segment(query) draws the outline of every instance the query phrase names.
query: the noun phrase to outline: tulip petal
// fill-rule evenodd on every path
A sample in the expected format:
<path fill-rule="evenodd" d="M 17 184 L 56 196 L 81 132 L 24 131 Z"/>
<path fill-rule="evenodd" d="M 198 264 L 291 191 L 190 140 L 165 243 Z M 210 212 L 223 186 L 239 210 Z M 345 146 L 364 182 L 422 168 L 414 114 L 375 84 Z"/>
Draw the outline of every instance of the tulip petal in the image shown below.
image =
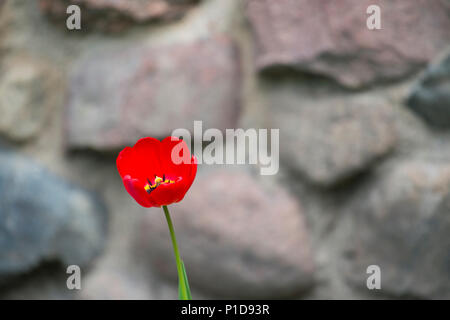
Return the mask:
<path fill-rule="evenodd" d="M 157 204 L 157 206 L 168 205 L 175 202 L 179 202 L 177 200 L 183 196 L 186 191 L 183 182 L 181 178 L 180 180 L 174 183 L 170 184 L 162 184 L 155 189 L 150 195 L 151 200 Z"/>
<path fill-rule="evenodd" d="M 138 181 L 140 180 L 134 179 L 133 179 L 128 175 L 124 177 L 123 181 L 125 188 L 130 195 L 142 206 L 147 208 L 155 206 L 155 204 L 151 199 L 145 190 L 143 184 Z"/>
<path fill-rule="evenodd" d="M 191 159 L 191 163 L 189 166 L 189 172 L 187 176 L 184 180 L 183 193 L 182 191 L 181 197 L 175 202 L 178 202 L 182 200 L 189 189 L 193 183 L 194 180 L 196 176 L 197 168 L 197 158 L 193 155 Z"/>
<path fill-rule="evenodd" d="M 131 147 L 125 147 L 119 154 L 116 160 L 116 164 L 120 175 L 122 178 L 126 175 L 129 174 L 133 174 L 134 168 L 133 162 L 132 153 L 133 152 Z"/>
<path fill-rule="evenodd" d="M 160 141 L 154 138 L 149 137 L 140 139 L 132 148 L 127 147 L 120 153 L 116 162 L 118 167 L 119 173 L 122 177 L 129 175 L 134 178 L 144 181 L 148 178 L 152 179 L 156 175 L 162 175 L 160 159 Z"/>
<path fill-rule="evenodd" d="M 190 154 L 189 149 L 185 141 L 182 140 L 175 137 L 166 137 L 161 143 L 161 148 L 160 157 L 162 166 L 165 173 L 169 173 L 178 177 L 181 176 L 185 178 L 189 171 L 190 159 Z M 186 159 L 187 156 L 188 163 L 177 163 L 180 161 Z M 183 157 L 179 159 L 175 159 L 175 157 Z"/>

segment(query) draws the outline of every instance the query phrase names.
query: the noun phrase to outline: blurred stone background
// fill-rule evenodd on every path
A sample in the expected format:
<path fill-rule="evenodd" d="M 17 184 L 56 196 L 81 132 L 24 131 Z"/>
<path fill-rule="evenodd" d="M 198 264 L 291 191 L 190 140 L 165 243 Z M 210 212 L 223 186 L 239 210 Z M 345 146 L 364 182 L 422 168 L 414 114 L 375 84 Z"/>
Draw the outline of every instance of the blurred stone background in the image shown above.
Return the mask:
<path fill-rule="evenodd" d="M 450 298 L 450 1 L 446 0 L 276 0 L 0 0 L 0 299 L 173 299 L 177 297 L 176 271 L 164 218 L 159 208 L 147 210 L 138 206 L 124 190 L 114 162 L 119 150 L 143 136 L 165 137 L 177 128 L 193 129 L 193 120 L 203 120 L 203 128 L 280 128 L 280 173 L 274 176 L 261 176 L 255 166 L 200 166 L 197 178 L 184 201 L 171 207 L 194 298 L 284 298 L 309 299 Z M 66 7 L 73 2 L 81 6 L 82 31 L 66 30 Z M 66 286 L 66 267 L 72 263 L 82 266 L 82 289 L 70 291 Z M 370 31 L 366 28 L 366 8 L 373 3 L 381 6 L 382 30 Z M 382 290 L 368 290 L 366 268 L 372 264 L 381 266 Z"/>

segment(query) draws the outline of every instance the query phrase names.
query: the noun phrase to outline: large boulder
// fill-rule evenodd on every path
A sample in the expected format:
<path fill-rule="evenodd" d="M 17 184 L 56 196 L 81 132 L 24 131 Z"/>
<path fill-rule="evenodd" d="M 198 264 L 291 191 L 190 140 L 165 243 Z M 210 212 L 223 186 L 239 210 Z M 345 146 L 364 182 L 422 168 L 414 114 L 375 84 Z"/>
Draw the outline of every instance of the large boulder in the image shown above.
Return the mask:
<path fill-rule="evenodd" d="M 105 208 L 99 200 L 91 193 L 70 184 L 24 157 L 2 150 L 0 154 L 0 279 L 2 280 L 31 271 L 43 262 L 56 261 L 66 266 L 74 264 L 81 266 L 86 266 L 100 253 L 104 245 L 106 229 L 106 213 Z"/>
<path fill-rule="evenodd" d="M 271 127 L 280 128 L 280 160 L 292 171 L 300 174 L 316 185 L 323 187 L 330 187 L 335 186 L 371 168 L 378 160 L 391 152 L 397 143 L 397 136 L 391 102 L 378 93 L 363 94 L 350 96 L 330 94 L 326 98 L 305 94 L 298 88 L 294 95 L 285 89 L 274 88 L 269 97 L 271 120 Z"/>
<path fill-rule="evenodd" d="M 258 298 L 292 297 L 309 288 L 313 282 L 314 264 L 303 214 L 296 200 L 291 197 L 282 185 L 263 186 L 261 182 L 244 171 L 222 170 L 200 174 L 182 203 L 168 207 L 171 212 L 182 256 L 185 263 L 191 286 L 221 297 Z M 177 277 L 174 258 L 166 222 L 161 209 L 158 208 L 145 217 L 139 239 L 140 252 L 144 252 L 156 270 L 173 279 Z"/>
<path fill-rule="evenodd" d="M 397 297 L 434 298 L 450 299 L 450 270 L 449 266 L 450 256 L 450 167 L 448 163 L 431 162 L 423 160 L 410 160 L 398 164 L 385 172 L 376 186 L 358 195 L 357 204 L 354 209 L 353 226 L 348 246 L 350 261 L 350 268 L 345 268 L 345 272 L 351 283 L 366 290 L 366 270 L 369 265 L 379 265 L 381 272 L 381 289 L 384 294 Z"/>
<path fill-rule="evenodd" d="M 418 71 L 450 42 L 450 4 L 444 0 L 419 0 L 415 1 L 393 0 L 343 0 L 339 1 L 319 0 L 247 0 L 247 13 L 251 24 L 256 45 L 256 65 L 261 70 L 268 70 L 282 66 L 323 75 L 333 78 L 344 86 L 353 87 L 361 87 L 376 82 L 399 79 Z M 367 17 L 366 10 L 371 5 L 378 5 L 381 9 L 381 30 L 369 30 L 366 25 Z"/>
<path fill-rule="evenodd" d="M 48 62 L 41 59 L 34 58 L 18 54 L 15 56 L 4 59 L 2 66 L 2 72 L 0 76 L 0 133 L 12 140 L 20 141 L 35 137 L 44 127 L 47 123 L 58 102 L 61 102 L 59 86 L 60 81 L 58 73 Z"/>
<path fill-rule="evenodd" d="M 174 129 L 181 128 L 192 129 L 194 120 L 202 120 L 204 127 L 222 129 L 235 127 L 239 111 L 239 66 L 234 45 L 227 36 L 216 36 L 187 43 L 153 47 L 138 45 L 115 50 L 103 49 L 91 52 L 83 57 L 74 68 L 69 86 L 70 91 L 66 115 L 68 146 L 74 148 L 90 148 L 100 150 L 116 149 L 124 145 L 132 144 L 142 136 L 164 137 L 170 135 Z"/>

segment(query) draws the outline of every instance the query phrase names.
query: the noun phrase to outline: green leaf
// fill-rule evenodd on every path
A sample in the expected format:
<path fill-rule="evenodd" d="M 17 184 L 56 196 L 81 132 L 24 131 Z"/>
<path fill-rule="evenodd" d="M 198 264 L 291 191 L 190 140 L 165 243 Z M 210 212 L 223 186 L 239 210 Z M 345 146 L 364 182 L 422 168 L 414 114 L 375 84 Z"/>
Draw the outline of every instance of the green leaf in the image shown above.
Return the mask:
<path fill-rule="evenodd" d="M 183 260 L 181 262 L 182 275 L 183 276 L 179 277 L 178 287 L 179 295 L 179 300 L 192 300 L 192 298 L 188 281 L 187 276 Z"/>
<path fill-rule="evenodd" d="M 186 291 L 185 289 L 185 291 L 187 294 L 187 300 L 192 300 L 191 291 L 190 293 L 190 288 L 189 284 L 185 267 L 184 262 L 183 260 L 182 262 L 182 266 L 184 281 Z"/>

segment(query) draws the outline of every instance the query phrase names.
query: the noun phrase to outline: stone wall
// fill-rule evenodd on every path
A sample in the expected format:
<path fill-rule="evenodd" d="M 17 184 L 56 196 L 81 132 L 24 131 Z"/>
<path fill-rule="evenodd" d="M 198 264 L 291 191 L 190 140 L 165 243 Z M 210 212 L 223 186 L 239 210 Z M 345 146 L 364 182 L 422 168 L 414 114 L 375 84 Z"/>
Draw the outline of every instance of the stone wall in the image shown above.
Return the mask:
<path fill-rule="evenodd" d="M 65 23 L 68 0 L 2 0 L 0 6 L 0 298 L 176 299 L 176 272 L 162 210 L 140 208 L 125 191 L 114 164 L 118 150 L 144 136 L 166 137 L 176 128 L 193 129 L 193 120 L 202 120 L 204 128 L 280 128 L 280 172 L 274 176 L 260 176 L 256 166 L 200 166 L 196 181 L 183 202 L 172 207 L 174 222 L 195 298 L 344 298 L 450 298 L 450 3 L 445 0 L 315 0 L 202 0 L 80 0 L 82 31 L 68 31 Z M 82 266 L 82 291 L 71 291 L 66 288 L 66 267 L 72 263 Z M 382 9 L 382 30 L 369 31 L 366 27 L 366 7 L 377 3 Z M 382 269 L 382 290 L 367 290 L 367 266 L 375 264 Z"/>

